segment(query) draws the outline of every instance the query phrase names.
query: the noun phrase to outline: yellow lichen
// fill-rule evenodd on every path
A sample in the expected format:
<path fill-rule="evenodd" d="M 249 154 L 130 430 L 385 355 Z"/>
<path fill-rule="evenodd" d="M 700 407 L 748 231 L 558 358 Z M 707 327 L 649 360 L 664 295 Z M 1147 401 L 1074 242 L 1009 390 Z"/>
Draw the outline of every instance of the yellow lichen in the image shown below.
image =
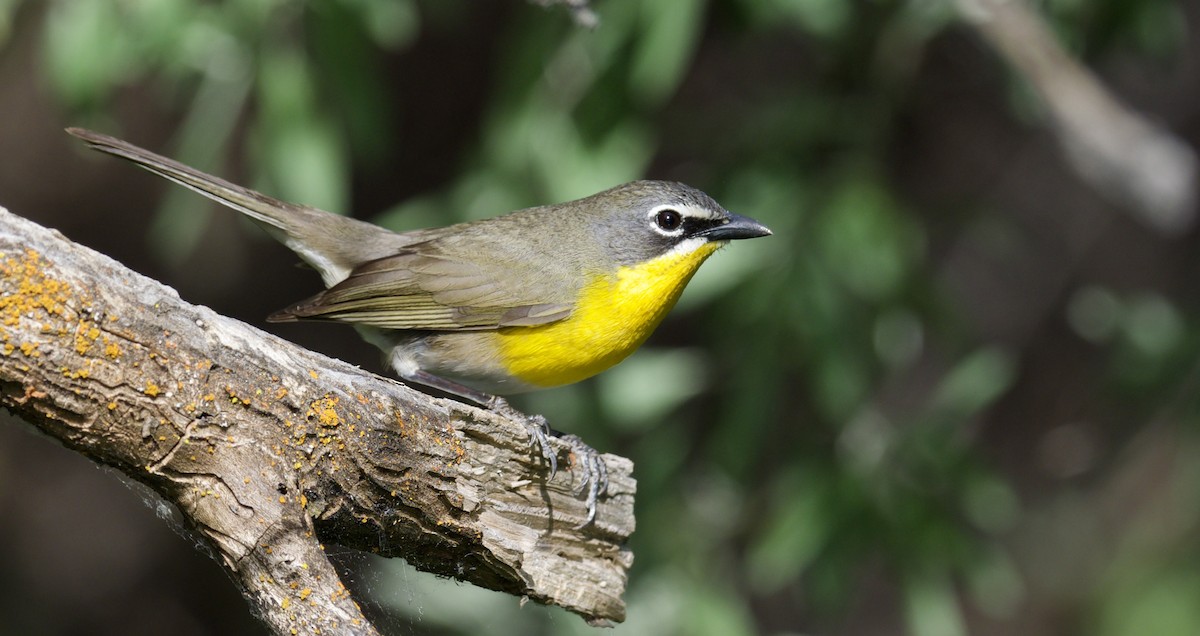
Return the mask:
<path fill-rule="evenodd" d="M 85 355 L 91 347 L 91 342 L 81 335 L 77 335 L 75 341 L 75 346 L 74 348 L 77 354 L 81 355 Z"/>
<path fill-rule="evenodd" d="M 8 326 L 14 326 L 20 323 L 23 317 L 29 317 L 39 312 L 55 316 L 63 316 L 66 303 L 71 299 L 70 287 L 65 283 L 47 276 L 39 253 L 28 248 L 20 257 L 11 256 L 0 261 L 0 275 L 13 282 L 6 286 L 6 293 L 0 297 L 0 322 Z"/>
<path fill-rule="evenodd" d="M 152 381 L 147 381 L 143 392 L 151 397 L 157 397 L 160 392 L 160 388 L 157 384 Z"/>
<path fill-rule="evenodd" d="M 327 395 L 313 402 L 308 413 L 309 417 L 315 417 L 320 425 L 328 427 L 335 427 L 342 423 L 343 419 L 338 413 L 336 409 L 339 402 L 339 398 Z"/>

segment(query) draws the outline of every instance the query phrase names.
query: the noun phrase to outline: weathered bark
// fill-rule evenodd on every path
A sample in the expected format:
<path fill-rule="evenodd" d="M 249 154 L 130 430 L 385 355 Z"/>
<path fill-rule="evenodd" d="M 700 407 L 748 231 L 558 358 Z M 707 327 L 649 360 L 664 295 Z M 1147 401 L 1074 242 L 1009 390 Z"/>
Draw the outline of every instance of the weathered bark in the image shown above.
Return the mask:
<path fill-rule="evenodd" d="M 420 569 L 571 610 L 596 624 L 624 619 L 623 593 L 632 556 L 623 544 L 634 528 L 632 464 L 622 457 L 606 456 L 611 481 L 594 526 L 577 530 L 587 510 L 572 491 L 578 475 L 566 468 L 547 484 L 547 469 L 532 450 L 524 426 L 454 401 L 433 398 L 403 385 L 309 351 L 204 308 L 181 301 L 173 290 L 0 208 L 0 403 L 71 449 L 143 481 L 176 506 L 234 574 L 253 610 L 277 633 L 375 633 L 338 579 L 321 546 L 325 542 L 404 558 Z M 572 466 L 565 445 L 559 466 Z"/>

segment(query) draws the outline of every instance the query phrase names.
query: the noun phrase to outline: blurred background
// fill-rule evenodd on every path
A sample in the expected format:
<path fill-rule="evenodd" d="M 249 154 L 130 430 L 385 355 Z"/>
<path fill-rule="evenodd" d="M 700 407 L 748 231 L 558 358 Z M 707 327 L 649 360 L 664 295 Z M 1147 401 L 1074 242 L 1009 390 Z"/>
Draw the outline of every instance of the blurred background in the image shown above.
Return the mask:
<path fill-rule="evenodd" d="M 612 634 L 744 635 L 1194 634 L 1200 625 L 1200 236 L 1194 228 L 1197 146 L 1200 131 L 1200 4 L 1181 0 L 858 0 L 603 0 L 586 12 L 513 0 L 0 0 L 0 203 L 178 289 L 182 297 L 384 374 L 380 356 L 344 326 L 265 324 L 262 317 L 318 289 L 318 278 L 247 222 L 126 163 L 86 151 L 61 130 L 72 124 L 99 129 L 281 198 L 345 212 L 397 229 L 438 225 L 581 196 L 640 177 L 686 181 L 774 229 L 774 237 L 731 246 L 711 259 L 645 349 L 598 379 L 519 400 L 598 449 L 632 457 L 639 490 L 627 619 Z M 158 518 L 153 497 L 3 415 L 0 434 L 0 634 L 262 634 L 219 566 L 185 533 Z M 345 551 L 336 556 L 359 600 L 384 631 L 396 634 L 592 634 L 575 616 Z"/>

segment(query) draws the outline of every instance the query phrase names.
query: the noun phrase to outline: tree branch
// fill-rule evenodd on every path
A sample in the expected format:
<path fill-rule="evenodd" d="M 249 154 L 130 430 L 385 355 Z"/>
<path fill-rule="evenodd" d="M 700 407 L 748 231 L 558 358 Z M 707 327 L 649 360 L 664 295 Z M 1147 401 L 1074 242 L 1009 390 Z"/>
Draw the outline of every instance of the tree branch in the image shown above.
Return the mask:
<path fill-rule="evenodd" d="M 1121 102 L 1085 67 L 1066 53 L 1034 10 L 1024 0 L 956 0 L 959 12 L 1032 87 L 1045 103 L 1057 137 L 1075 171 L 1096 190 L 1135 212 L 1143 221 L 1165 232 L 1179 233 L 1193 226 L 1196 217 L 1198 160 L 1194 151 L 1168 130 L 1152 122 Z"/>
<path fill-rule="evenodd" d="M 176 506 L 234 575 L 253 611 L 277 633 L 374 634 L 323 552 L 322 541 L 405 559 L 420 569 L 568 609 L 597 625 L 624 619 L 623 593 L 632 555 L 623 545 L 634 528 L 632 464 L 625 458 L 606 456 L 611 481 L 593 527 L 576 529 L 586 513 L 584 502 L 572 495 L 576 472 L 562 469 L 550 483 L 522 425 L 455 401 L 434 398 L 307 350 L 178 298 L 174 291 L 0 207 L 0 403 L 74 451 L 139 479 Z M 570 465 L 566 446 L 555 441 L 562 465 Z"/>

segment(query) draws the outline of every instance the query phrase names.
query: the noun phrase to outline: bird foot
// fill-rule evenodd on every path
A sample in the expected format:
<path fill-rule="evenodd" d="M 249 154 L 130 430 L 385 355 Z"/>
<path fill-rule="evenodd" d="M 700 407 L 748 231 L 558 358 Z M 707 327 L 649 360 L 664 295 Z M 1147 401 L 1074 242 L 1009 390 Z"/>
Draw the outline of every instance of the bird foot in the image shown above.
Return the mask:
<path fill-rule="evenodd" d="M 550 436 L 556 436 L 569 446 L 573 456 L 578 463 L 581 473 L 580 481 L 573 490 L 576 497 L 586 495 L 587 514 L 585 520 L 577 529 L 583 528 L 593 524 L 596 516 L 598 498 L 606 492 L 608 484 L 608 474 L 607 467 L 600 453 L 586 444 L 581 438 L 572 434 L 562 434 L 551 429 L 545 417 L 540 415 L 527 415 L 513 408 L 502 398 L 495 397 L 486 405 L 494 412 L 510 419 L 524 423 L 531 440 L 531 445 L 536 445 L 541 457 L 545 459 L 549 465 L 549 475 L 547 481 L 552 480 L 557 473 L 558 465 L 557 456 L 550 442 Z"/>
<path fill-rule="evenodd" d="M 586 444 L 578 436 L 571 434 L 559 434 L 560 439 L 569 445 L 575 458 L 579 463 L 582 474 L 580 481 L 573 491 L 577 497 L 586 494 L 587 518 L 575 529 L 581 529 L 594 523 L 596 515 L 597 501 L 600 495 L 606 494 L 608 483 L 608 473 L 606 464 L 600 453 Z"/>

